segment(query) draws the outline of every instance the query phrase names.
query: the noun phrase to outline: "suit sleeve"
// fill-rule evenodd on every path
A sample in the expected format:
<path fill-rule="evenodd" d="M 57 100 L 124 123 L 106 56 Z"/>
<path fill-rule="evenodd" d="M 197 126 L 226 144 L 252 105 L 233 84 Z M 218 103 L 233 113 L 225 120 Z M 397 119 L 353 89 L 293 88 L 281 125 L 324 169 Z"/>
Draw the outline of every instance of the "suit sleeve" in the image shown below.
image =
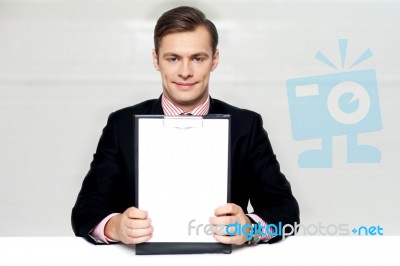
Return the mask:
<path fill-rule="evenodd" d="M 254 183 L 250 192 L 250 202 L 253 207 L 255 213 L 269 225 L 290 224 L 294 226 L 295 223 L 299 223 L 299 207 L 297 202 L 292 193 L 290 184 L 284 175 L 281 173 L 279 164 L 274 153 L 266 131 L 264 130 L 261 116 L 257 114 L 252 124 L 251 135 L 248 160 L 249 159 L 250 170 L 251 179 Z M 269 243 L 275 242 L 280 240 L 282 236 L 275 236 Z"/>
<path fill-rule="evenodd" d="M 124 211 L 116 206 L 120 206 L 117 195 L 118 185 L 117 181 L 122 174 L 121 160 L 119 159 L 117 125 L 117 120 L 115 116 L 111 114 L 100 138 L 97 149 L 89 170 L 84 180 L 75 205 L 72 210 L 72 225 L 75 235 L 83 237 L 93 243 L 97 243 L 88 235 L 104 218 L 112 213 Z"/>

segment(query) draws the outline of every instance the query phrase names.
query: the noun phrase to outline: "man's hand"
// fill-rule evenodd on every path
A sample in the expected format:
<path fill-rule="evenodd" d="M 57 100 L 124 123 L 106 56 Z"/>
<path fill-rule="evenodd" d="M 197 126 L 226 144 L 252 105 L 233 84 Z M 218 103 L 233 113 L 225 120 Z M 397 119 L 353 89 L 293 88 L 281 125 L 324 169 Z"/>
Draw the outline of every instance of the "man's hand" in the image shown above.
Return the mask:
<path fill-rule="evenodd" d="M 113 216 L 107 223 L 105 227 L 104 232 L 106 237 L 116 241 L 120 241 L 126 244 L 136 244 L 144 242 L 148 240 L 152 237 L 153 228 L 150 219 L 147 212 L 136 208 L 132 207 L 127 209 L 124 213 Z"/>
<path fill-rule="evenodd" d="M 229 203 L 224 205 L 217 208 L 214 213 L 216 217 L 211 217 L 209 221 L 213 226 L 213 230 L 215 230 L 216 226 L 220 225 L 224 225 L 226 226 L 230 224 L 234 224 L 236 222 L 242 225 L 247 224 L 251 224 L 250 219 L 246 216 L 241 207 L 233 203 Z M 224 235 L 219 235 L 218 233 L 214 233 L 214 238 L 221 243 L 241 245 L 246 242 L 246 235 L 243 234 L 239 235 L 238 234 L 230 236 Z M 223 231 L 225 233 L 225 227 Z"/>

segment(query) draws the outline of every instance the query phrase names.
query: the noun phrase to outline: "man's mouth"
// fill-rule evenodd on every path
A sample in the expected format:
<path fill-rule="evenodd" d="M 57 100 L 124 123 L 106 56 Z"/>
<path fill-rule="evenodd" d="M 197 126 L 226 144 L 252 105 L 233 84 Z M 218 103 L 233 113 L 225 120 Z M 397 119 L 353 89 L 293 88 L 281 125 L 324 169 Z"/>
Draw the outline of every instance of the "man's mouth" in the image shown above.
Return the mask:
<path fill-rule="evenodd" d="M 179 87 L 185 88 L 189 88 L 195 85 L 196 84 L 198 83 L 196 82 L 172 82 Z"/>

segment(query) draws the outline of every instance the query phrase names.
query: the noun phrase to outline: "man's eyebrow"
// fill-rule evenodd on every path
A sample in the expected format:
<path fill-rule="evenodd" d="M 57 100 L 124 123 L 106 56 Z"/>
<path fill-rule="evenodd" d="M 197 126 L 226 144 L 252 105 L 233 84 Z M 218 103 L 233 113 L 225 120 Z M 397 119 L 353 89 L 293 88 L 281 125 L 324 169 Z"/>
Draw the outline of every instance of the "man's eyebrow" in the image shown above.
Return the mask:
<path fill-rule="evenodd" d="M 192 56 L 192 57 L 196 57 L 200 56 L 208 58 L 209 56 L 209 54 L 205 52 L 200 52 L 198 53 L 197 53 L 193 55 Z"/>
<path fill-rule="evenodd" d="M 175 53 L 169 52 L 165 53 L 161 56 L 165 58 L 166 57 L 171 57 L 169 56 L 176 57 L 181 57 L 181 56 Z"/>
<path fill-rule="evenodd" d="M 162 55 L 163 58 L 168 57 L 174 57 L 181 58 L 182 56 L 178 54 L 171 52 L 167 52 Z M 207 57 L 207 58 L 209 57 L 208 53 L 204 52 L 200 52 L 196 53 L 192 54 L 194 55 L 190 55 L 190 57 L 199 57 L 197 56 Z"/>

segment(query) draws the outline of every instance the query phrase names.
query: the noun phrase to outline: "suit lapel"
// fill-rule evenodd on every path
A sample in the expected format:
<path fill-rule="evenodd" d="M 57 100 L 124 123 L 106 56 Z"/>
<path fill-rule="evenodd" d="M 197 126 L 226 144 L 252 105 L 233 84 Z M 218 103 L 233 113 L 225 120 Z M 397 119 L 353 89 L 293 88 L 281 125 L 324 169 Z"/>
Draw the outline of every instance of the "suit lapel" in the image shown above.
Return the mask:
<path fill-rule="evenodd" d="M 220 109 L 217 102 L 214 99 L 210 97 L 210 105 L 209 114 L 221 114 L 221 111 L 218 109 Z"/>
<path fill-rule="evenodd" d="M 162 94 L 153 104 L 153 105 L 150 111 L 150 114 L 155 115 L 162 115 L 164 114 L 162 108 L 161 100 Z"/>

